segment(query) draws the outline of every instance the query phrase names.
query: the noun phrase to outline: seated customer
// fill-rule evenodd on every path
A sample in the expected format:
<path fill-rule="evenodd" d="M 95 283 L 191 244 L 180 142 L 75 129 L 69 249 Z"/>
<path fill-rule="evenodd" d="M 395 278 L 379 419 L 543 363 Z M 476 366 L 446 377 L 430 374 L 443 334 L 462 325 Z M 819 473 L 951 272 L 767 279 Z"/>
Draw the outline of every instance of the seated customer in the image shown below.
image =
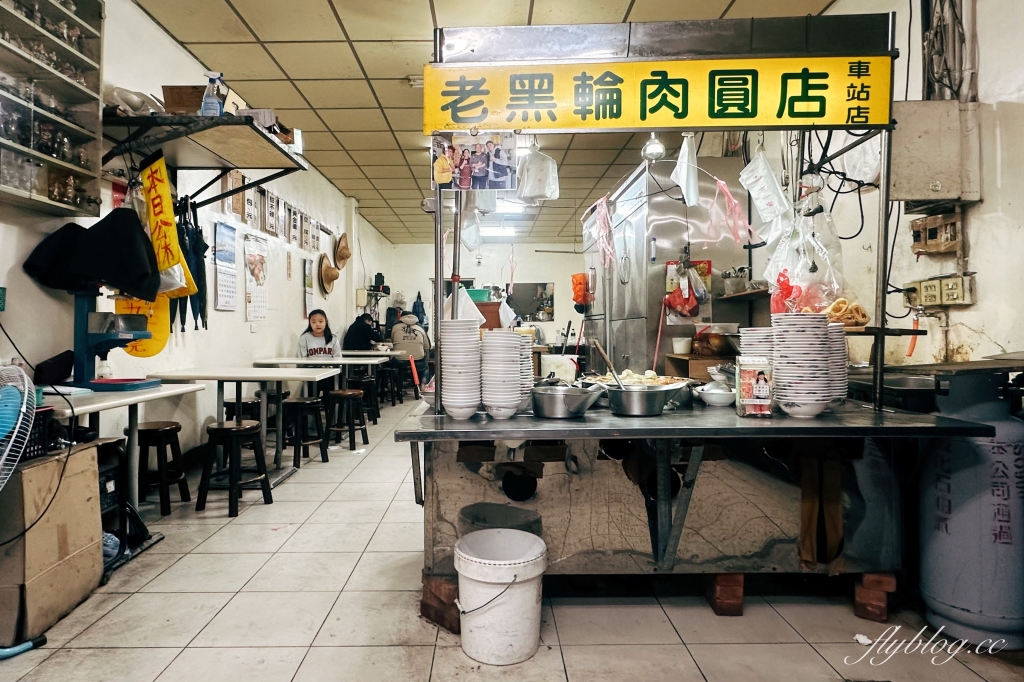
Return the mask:
<path fill-rule="evenodd" d="M 338 337 L 331 331 L 326 314 L 322 309 L 317 309 L 310 312 L 306 330 L 300 335 L 297 347 L 297 354 L 299 358 L 315 359 L 322 358 L 329 359 L 341 356 L 341 347 Z M 318 380 L 317 389 L 319 395 L 334 389 L 334 378 Z"/>
<path fill-rule="evenodd" d="M 372 316 L 368 313 L 364 313 L 356 318 L 352 325 L 347 330 L 342 343 L 342 350 L 347 351 L 360 351 L 373 350 L 381 340 Z"/>
<path fill-rule="evenodd" d="M 429 338 L 415 314 L 407 312 L 399 317 L 399 322 L 391 328 L 390 337 L 396 351 L 405 351 L 414 359 L 420 383 L 425 385 L 429 380 L 429 368 L 427 360 L 427 353 L 431 347 Z M 395 359 L 395 364 L 409 362 L 406 358 Z"/>

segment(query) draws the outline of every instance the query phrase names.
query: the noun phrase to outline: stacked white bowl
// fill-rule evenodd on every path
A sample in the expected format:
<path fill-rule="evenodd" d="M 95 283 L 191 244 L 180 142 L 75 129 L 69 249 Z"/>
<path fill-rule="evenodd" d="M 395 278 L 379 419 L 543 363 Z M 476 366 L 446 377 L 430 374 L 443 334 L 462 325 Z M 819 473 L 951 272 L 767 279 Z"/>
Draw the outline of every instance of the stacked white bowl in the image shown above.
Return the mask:
<path fill-rule="evenodd" d="M 520 393 L 522 401 L 520 408 L 524 409 L 532 404 L 532 391 L 534 380 L 534 371 L 532 350 L 533 344 L 533 340 L 532 336 L 520 334 Z"/>
<path fill-rule="evenodd" d="M 482 391 L 483 404 L 487 412 L 495 419 L 507 419 L 513 416 L 518 409 L 522 400 L 520 384 L 520 359 L 521 347 L 520 334 L 512 331 L 488 331 L 483 334 L 481 347 Z"/>
<path fill-rule="evenodd" d="M 846 399 L 848 392 L 848 352 L 845 327 L 842 323 L 828 323 L 828 353 L 830 386 L 833 399 Z"/>
<path fill-rule="evenodd" d="M 793 417 L 812 418 L 824 411 L 833 396 L 829 372 L 829 336 L 827 315 L 815 313 L 782 313 L 772 315 L 773 337 L 773 381 L 776 400 L 783 411 Z"/>
<path fill-rule="evenodd" d="M 773 328 L 769 327 L 749 327 L 740 329 L 740 354 L 743 356 L 749 356 L 766 357 L 771 361 L 773 354 Z"/>
<path fill-rule="evenodd" d="M 479 323 L 475 320 L 440 320 L 441 357 L 441 400 L 446 413 L 454 419 L 469 419 L 475 414 L 481 401 L 481 346 L 479 330 Z"/>

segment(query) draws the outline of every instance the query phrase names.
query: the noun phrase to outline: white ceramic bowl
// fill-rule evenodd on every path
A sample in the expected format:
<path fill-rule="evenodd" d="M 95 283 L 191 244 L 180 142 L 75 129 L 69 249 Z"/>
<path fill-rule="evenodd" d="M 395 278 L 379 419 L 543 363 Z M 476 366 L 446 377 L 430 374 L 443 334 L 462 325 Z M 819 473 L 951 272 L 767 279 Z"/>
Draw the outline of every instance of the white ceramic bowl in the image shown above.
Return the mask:
<path fill-rule="evenodd" d="M 502 420 L 511 418 L 517 411 L 519 403 L 512 407 L 507 407 L 488 405 L 484 405 L 487 412 L 492 418 Z"/>
<path fill-rule="evenodd" d="M 828 405 L 829 401 L 821 402 L 802 402 L 786 400 L 779 400 L 778 404 L 783 411 L 791 417 L 807 419 L 816 417 L 822 413 Z"/>
<path fill-rule="evenodd" d="M 724 407 L 734 404 L 735 400 L 735 391 L 724 392 L 716 391 L 705 391 L 704 387 L 697 389 L 697 393 L 701 400 L 710 406 L 717 406 Z"/>
<path fill-rule="evenodd" d="M 444 407 L 445 412 L 454 420 L 467 420 L 473 417 L 477 410 L 477 406 L 469 407 L 457 407 L 446 403 Z"/>

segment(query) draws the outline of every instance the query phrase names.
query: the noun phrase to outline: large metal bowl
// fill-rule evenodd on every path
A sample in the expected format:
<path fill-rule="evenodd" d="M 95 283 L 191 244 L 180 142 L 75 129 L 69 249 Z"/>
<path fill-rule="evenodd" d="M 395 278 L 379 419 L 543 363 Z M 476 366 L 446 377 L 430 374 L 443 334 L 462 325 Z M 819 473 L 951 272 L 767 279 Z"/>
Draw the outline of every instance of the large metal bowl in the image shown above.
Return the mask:
<path fill-rule="evenodd" d="M 653 416 L 662 414 L 667 402 L 675 396 L 683 389 L 688 387 L 689 383 L 681 383 L 666 386 L 628 385 L 623 388 L 613 387 L 608 387 L 609 405 L 612 413 L 621 416 Z"/>
<path fill-rule="evenodd" d="M 535 416 L 543 418 L 560 419 L 581 417 L 602 395 L 602 391 L 563 386 L 542 386 L 533 388 L 532 395 L 533 410 Z"/>

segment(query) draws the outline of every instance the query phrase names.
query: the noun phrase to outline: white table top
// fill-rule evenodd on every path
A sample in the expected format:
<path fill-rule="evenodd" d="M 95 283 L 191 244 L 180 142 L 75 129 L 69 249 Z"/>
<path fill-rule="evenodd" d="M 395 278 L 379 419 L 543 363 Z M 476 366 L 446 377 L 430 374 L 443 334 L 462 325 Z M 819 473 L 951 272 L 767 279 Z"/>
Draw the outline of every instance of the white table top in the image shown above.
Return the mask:
<path fill-rule="evenodd" d="M 391 358 L 408 356 L 408 351 L 402 350 L 395 350 L 390 349 L 386 350 L 358 350 L 360 351 L 346 350 L 342 350 L 342 357 L 387 357 Z"/>
<path fill-rule="evenodd" d="M 340 357 L 302 358 L 285 356 L 281 357 L 261 359 L 253 363 L 254 367 L 276 367 L 292 365 L 302 368 L 357 366 L 382 365 L 388 361 L 388 357 Z M 335 370 L 329 377 L 341 370 Z"/>
<path fill-rule="evenodd" d="M 66 396 L 73 406 L 75 415 L 83 415 L 174 396 L 192 393 L 204 390 L 206 386 L 190 384 L 166 384 L 155 388 L 131 391 L 97 392 L 72 396 Z M 46 395 L 43 404 L 54 408 L 53 417 L 60 419 L 70 418 L 72 414 L 67 402 L 62 397 L 55 395 Z"/>
<path fill-rule="evenodd" d="M 267 368 L 253 367 L 230 367 L 228 368 L 215 368 L 172 370 L 150 374 L 149 378 L 156 378 L 166 381 L 212 381 L 235 382 L 276 382 L 293 381 L 312 382 L 329 378 L 341 373 L 337 367 L 299 367 L 289 368 L 271 367 Z"/>

